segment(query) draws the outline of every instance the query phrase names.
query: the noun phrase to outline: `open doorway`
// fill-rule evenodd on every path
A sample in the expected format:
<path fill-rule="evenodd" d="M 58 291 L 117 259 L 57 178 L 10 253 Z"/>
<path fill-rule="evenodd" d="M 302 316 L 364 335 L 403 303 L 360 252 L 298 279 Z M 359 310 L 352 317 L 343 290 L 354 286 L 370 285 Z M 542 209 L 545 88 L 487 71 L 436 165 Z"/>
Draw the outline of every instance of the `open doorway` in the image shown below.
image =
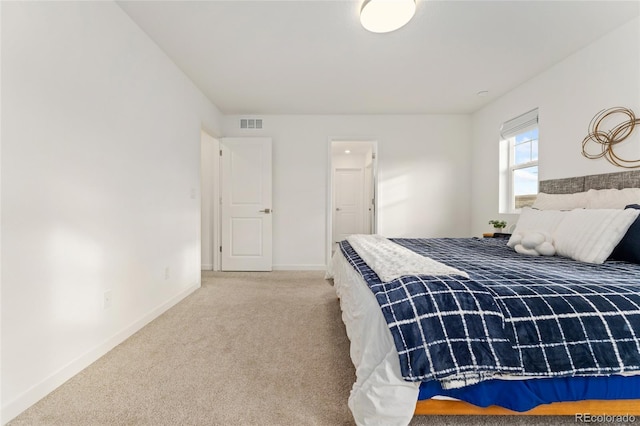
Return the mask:
<path fill-rule="evenodd" d="M 377 191 L 377 142 L 368 140 L 331 139 L 330 142 L 328 220 L 327 244 L 329 258 L 336 247 L 336 243 L 353 234 L 374 234 L 377 230 L 377 209 L 376 205 Z"/>
<path fill-rule="evenodd" d="M 201 133 L 201 270 L 212 270 L 216 271 L 220 270 L 220 260 L 218 248 L 220 244 L 219 219 L 220 215 L 219 190 L 219 151 L 220 147 L 219 140 L 202 130 Z"/>

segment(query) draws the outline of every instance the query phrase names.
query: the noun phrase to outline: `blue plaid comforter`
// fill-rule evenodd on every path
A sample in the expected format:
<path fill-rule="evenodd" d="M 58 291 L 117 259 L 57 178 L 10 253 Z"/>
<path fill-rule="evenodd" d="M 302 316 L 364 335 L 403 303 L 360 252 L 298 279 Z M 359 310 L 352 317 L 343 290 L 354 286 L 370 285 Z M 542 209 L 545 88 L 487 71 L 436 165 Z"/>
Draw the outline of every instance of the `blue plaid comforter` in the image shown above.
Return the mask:
<path fill-rule="evenodd" d="M 399 356 L 402 375 L 405 380 L 416 381 L 440 380 L 443 387 L 454 388 L 478 382 L 502 374 L 537 377 L 606 375 L 640 370 L 640 265 L 609 261 L 602 265 L 587 264 L 559 257 L 535 257 L 519 255 L 506 246 L 506 239 L 393 239 L 397 244 L 468 273 L 469 279 L 459 276 L 406 276 L 384 284 L 345 240 L 340 243 L 341 251 L 349 262 L 362 276 L 376 297 L 393 337 Z"/>

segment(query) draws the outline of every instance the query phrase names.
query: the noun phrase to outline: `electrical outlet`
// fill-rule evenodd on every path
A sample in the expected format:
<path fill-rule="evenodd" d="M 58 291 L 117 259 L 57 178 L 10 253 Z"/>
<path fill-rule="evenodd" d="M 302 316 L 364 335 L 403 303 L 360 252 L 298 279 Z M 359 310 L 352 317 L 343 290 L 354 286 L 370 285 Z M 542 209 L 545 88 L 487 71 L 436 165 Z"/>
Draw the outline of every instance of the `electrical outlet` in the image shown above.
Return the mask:
<path fill-rule="evenodd" d="M 165 267 L 165 273 L 164 271 L 165 280 L 168 280 L 170 277 L 170 267 Z"/>
<path fill-rule="evenodd" d="M 108 290 L 104 292 L 103 299 L 103 309 L 108 309 L 111 307 L 112 303 L 112 291 L 110 290 Z"/>

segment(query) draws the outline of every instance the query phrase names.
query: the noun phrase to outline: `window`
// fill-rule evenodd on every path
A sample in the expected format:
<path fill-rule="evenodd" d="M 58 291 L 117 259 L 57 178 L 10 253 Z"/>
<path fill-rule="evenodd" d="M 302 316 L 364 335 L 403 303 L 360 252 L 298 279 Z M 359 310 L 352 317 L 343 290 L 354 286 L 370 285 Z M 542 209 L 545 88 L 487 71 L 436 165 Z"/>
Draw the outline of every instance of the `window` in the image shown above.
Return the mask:
<path fill-rule="evenodd" d="M 501 172 L 502 176 L 500 188 L 501 192 L 500 213 L 512 213 L 517 212 L 523 207 L 532 205 L 538 192 L 538 110 L 535 109 L 504 123 L 501 128 Z"/>

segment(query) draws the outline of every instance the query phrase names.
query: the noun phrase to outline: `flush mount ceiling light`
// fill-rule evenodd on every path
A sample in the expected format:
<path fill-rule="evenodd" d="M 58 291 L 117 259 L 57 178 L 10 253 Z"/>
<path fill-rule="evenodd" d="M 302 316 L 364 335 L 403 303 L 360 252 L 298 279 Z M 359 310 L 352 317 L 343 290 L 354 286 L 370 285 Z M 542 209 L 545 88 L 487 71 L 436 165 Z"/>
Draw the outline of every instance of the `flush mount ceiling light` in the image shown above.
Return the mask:
<path fill-rule="evenodd" d="M 360 13 L 361 22 L 364 28 L 372 32 L 379 33 L 384 33 L 393 31 L 398 29 L 405 25 L 413 17 L 416 7 L 415 0 L 364 0 Z"/>

